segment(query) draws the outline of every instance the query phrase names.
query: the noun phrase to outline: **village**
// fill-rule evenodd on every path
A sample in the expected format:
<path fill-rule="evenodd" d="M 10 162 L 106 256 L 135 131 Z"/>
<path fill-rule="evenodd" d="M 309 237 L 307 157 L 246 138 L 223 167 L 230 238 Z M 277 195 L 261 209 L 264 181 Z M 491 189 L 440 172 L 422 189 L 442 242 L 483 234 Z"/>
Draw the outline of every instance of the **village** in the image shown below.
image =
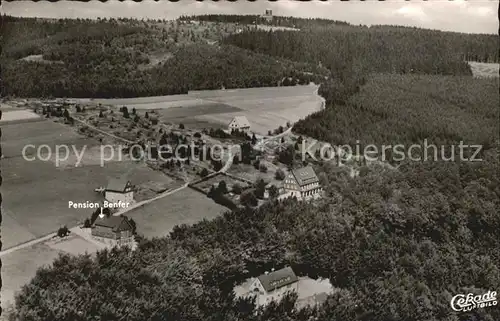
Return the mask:
<path fill-rule="evenodd" d="M 118 106 L 58 99 L 54 100 L 26 100 L 8 103 L 20 110 L 30 111 L 49 122 L 57 123 L 73 130 L 79 135 L 96 141 L 102 146 L 121 149 L 126 159 L 144 164 L 159 175 L 169 177 L 173 183 L 165 186 L 150 187 L 154 182 L 135 182 L 126 171 L 107 176 L 107 185 L 96 185 L 93 190 L 96 197 L 90 200 L 66 200 L 68 210 L 88 210 L 88 215 L 76 226 L 61 225 L 49 242 L 63 248 L 65 242 L 74 243 L 77 236 L 95 247 L 92 251 L 124 246 L 135 250 L 143 236 L 144 220 L 138 217 L 136 211 L 146 211 L 146 206 L 152 206 L 161 199 L 182 190 L 190 189 L 228 210 L 234 210 L 241 207 L 255 208 L 271 201 L 279 201 L 289 198 L 309 202 L 321 197 L 323 193 L 322 184 L 313 167 L 315 160 L 308 153 L 316 152 L 317 147 L 307 150 L 308 161 L 302 159 L 302 138 L 292 133 L 292 124 L 288 122 L 263 134 L 252 130 L 252 125 L 244 115 L 235 115 L 227 125 L 205 127 L 173 122 L 165 119 L 159 110 L 142 110 Z M 262 276 L 256 276 L 234 289 L 241 296 L 258 295 L 258 304 L 263 305 L 280 298 L 290 290 L 296 291 L 300 284 L 300 302 L 305 303 L 317 300 L 315 289 L 324 288 L 325 293 L 331 291 L 327 281 L 297 278 L 290 267 L 281 270 L 271 271 Z M 102 160 L 85 158 L 81 165 L 102 163 Z M 103 167 L 123 160 L 107 157 Z M 69 160 L 64 166 L 76 165 Z"/>

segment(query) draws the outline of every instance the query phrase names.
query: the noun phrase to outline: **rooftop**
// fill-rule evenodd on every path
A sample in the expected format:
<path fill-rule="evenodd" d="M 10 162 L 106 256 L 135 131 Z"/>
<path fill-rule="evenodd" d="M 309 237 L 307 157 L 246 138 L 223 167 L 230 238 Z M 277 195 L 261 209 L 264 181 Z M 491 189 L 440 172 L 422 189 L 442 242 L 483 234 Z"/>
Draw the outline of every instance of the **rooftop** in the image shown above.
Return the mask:
<path fill-rule="evenodd" d="M 240 127 L 250 127 L 250 124 L 248 120 L 245 116 L 235 116 L 231 122 L 236 122 L 236 124 Z"/>
<path fill-rule="evenodd" d="M 126 188 L 130 183 L 126 177 L 124 176 L 123 176 L 119 178 L 112 178 L 110 179 L 106 188 L 107 191 L 124 192 Z"/>
<path fill-rule="evenodd" d="M 132 230 L 132 227 L 126 218 L 122 216 L 111 216 L 102 218 L 98 217 L 93 225 L 98 226 L 113 228 L 113 232 L 117 232 L 129 230 Z"/>
<path fill-rule="evenodd" d="M 315 172 L 311 166 L 307 166 L 302 168 L 294 169 L 292 170 L 292 174 L 295 178 L 297 182 L 300 186 L 303 186 L 308 184 L 320 182 Z"/>
<path fill-rule="evenodd" d="M 266 274 L 260 275 L 258 278 L 265 290 L 269 292 L 287 285 L 297 282 L 298 278 L 291 268 L 292 267 L 285 267 L 285 268 Z"/>

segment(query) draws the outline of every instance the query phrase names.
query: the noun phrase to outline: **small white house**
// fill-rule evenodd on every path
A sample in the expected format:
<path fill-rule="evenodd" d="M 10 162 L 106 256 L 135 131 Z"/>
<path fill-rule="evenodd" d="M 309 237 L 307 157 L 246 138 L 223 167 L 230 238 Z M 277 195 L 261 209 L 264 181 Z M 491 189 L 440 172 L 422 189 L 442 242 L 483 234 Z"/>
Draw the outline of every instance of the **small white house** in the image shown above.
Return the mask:
<path fill-rule="evenodd" d="M 123 177 L 118 179 L 114 178 L 110 179 L 110 180 L 104 192 L 104 196 L 107 201 L 113 203 L 117 203 L 120 201 L 124 203 L 133 203 L 133 187 L 131 183 L 125 178 Z"/>
<path fill-rule="evenodd" d="M 251 293 L 256 296 L 256 302 L 259 306 L 267 304 L 272 301 L 279 301 L 288 292 L 293 291 L 298 292 L 298 278 L 290 266 L 282 269 L 261 275 L 253 280 L 250 289 Z"/>
<path fill-rule="evenodd" d="M 231 122 L 229 124 L 228 129 L 230 133 L 234 130 L 238 130 L 242 132 L 248 132 L 250 129 L 250 124 L 248 120 L 245 116 L 235 116 Z"/>

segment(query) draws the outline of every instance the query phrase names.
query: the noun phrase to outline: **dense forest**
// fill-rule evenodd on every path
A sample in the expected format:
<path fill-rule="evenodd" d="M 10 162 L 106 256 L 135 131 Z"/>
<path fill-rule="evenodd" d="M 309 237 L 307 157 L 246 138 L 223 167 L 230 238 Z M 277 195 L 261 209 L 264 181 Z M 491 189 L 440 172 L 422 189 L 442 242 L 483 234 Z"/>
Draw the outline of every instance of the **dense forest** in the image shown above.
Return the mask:
<path fill-rule="evenodd" d="M 464 76 L 400 75 L 381 74 L 370 76 L 366 84 L 350 97 L 340 83 L 327 82 L 320 90 L 327 102 L 327 108 L 308 116 L 294 125 L 294 132 L 328 142 L 336 146 L 347 144 L 353 147 L 358 145 L 362 148 L 370 143 L 379 146 L 393 146 L 400 144 L 407 148 L 413 144 L 424 146 L 424 140 L 445 150 L 447 158 L 451 156 L 451 145 L 457 148 L 461 141 L 467 145 L 482 145 L 483 150 L 493 148 L 498 141 L 498 124 L 500 99 L 498 93 L 499 83 L 498 79 L 476 79 Z M 394 160 L 389 151 L 386 155 L 386 160 Z M 458 157 L 458 148 L 454 153 Z"/>
<path fill-rule="evenodd" d="M 228 36 L 225 43 L 234 45 L 269 55 L 299 61 L 309 62 L 317 64 L 321 63 L 334 72 L 337 68 L 337 64 L 352 60 L 359 64 L 370 72 L 414 73 L 437 74 L 470 74 L 470 70 L 465 62 L 466 57 L 474 57 L 479 61 L 498 62 L 498 39 L 493 35 L 469 35 L 420 29 L 400 28 L 373 28 L 349 26 L 340 28 L 324 28 L 298 32 L 285 30 L 270 31 L 254 30 Z"/>
<path fill-rule="evenodd" d="M 289 85 L 323 81 L 326 74 L 336 78 L 342 73 L 353 74 L 352 68 L 357 68 L 367 74 L 371 72 L 453 74 L 470 74 L 470 69 L 463 59 L 483 61 L 498 61 L 497 40 L 491 35 L 468 35 L 411 28 L 352 26 L 346 23 L 321 19 L 304 19 L 288 17 L 273 17 L 273 25 L 301 27 L 303 31 L 263 31 L 244 25 L 258 16 L 234 16 L 212 15 L 196 17 L 184 17 L 176 21 L 117 19 L 57 19 L 17 18 L 3 15 L 2 20 L 2 52 L 1 57 L 4 95 L 40 97 L 95 97 L 104 98 L 160 95 L 184 93 L 190 89 L 213 89 L 243 87 L 278 86 L 289 77 L 293 78 Z M 199 24 L 191 23 L 194 18 Z"/>
<path fill-rule="evenodd" d="M 289 85 L 310 83 L 328 75 L 326 69 L 307 63 L 273 58 L 229 45 L 220 46 L 209 42 L 226 32 L 224 27 L 214 25 L 198 26 L 187 26 L 179 22 L 112 20 L 50 20 L 3 17 L 3 51 L 1 57 L 4 95 L 36 97 L 94 97 L 103 98 L 148 96 L 186 93 L 190 89 L 210 89 L 276 86 L 289 78 L 294 79 Z"/>
<path fill-rule="evenodd" d="M 17 299 L 17 311 L 20 320 L 189 320 L 359 320 L 374 321 L 403 320 L 494 321 L 500 319 L 500 310 L 493 308 L 476 309 L 471 312 L 454 313 L 448 304 L 455 293 L 483 292 L 500 287 L 498 230 L 500 222 L 497 210 L 500 206 L 500 188 L 497 172 L 499 164 L 495 154 L 490 152 L 488 161 L 478 163 L 464 162 L 406 163 L 396 171 L 375 167 L 367 168 L 360 177 L 353 178 L 327 163 L 317 170 L 329 183 L 325 185 L 327 196 L 314 206 L 292 201 L 268 204 L 256 210 L 236 210 L 211 221 L 203 221 L 192 226 L 177 226 L 168 237 L 143 241 L 138 251 L 115 250 L 100 252 L 96 258 L 63 256 L 54 262 L 53 266 L 40 269 L 32 281 L 24 287 Z M 325 304 L 317 309 L 297 310 L 293 308 L 293 297 L 254 313 L 252 301 L 234 300 L 231 290 L 234 285 L 271 268 L 291 265 L 298 275 L 329 278 L 338 291 L 329 297 Z"/>

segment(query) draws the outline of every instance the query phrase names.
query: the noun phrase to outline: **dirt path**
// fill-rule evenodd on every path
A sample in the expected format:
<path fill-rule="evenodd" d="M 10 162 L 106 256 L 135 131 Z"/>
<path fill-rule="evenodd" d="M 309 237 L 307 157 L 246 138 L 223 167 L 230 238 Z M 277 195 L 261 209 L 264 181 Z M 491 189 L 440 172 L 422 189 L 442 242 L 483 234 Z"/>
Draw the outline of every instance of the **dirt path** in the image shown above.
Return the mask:
<path fill-rule="evenodd" d="M 0 252 L 0 257 L 21 249 L 32 246 L 39 243 L 52 239 L 54 237 L 56 237 L 56 233 L 52 233 L 42 237 L 23 243 L 17 245 Z"/>

